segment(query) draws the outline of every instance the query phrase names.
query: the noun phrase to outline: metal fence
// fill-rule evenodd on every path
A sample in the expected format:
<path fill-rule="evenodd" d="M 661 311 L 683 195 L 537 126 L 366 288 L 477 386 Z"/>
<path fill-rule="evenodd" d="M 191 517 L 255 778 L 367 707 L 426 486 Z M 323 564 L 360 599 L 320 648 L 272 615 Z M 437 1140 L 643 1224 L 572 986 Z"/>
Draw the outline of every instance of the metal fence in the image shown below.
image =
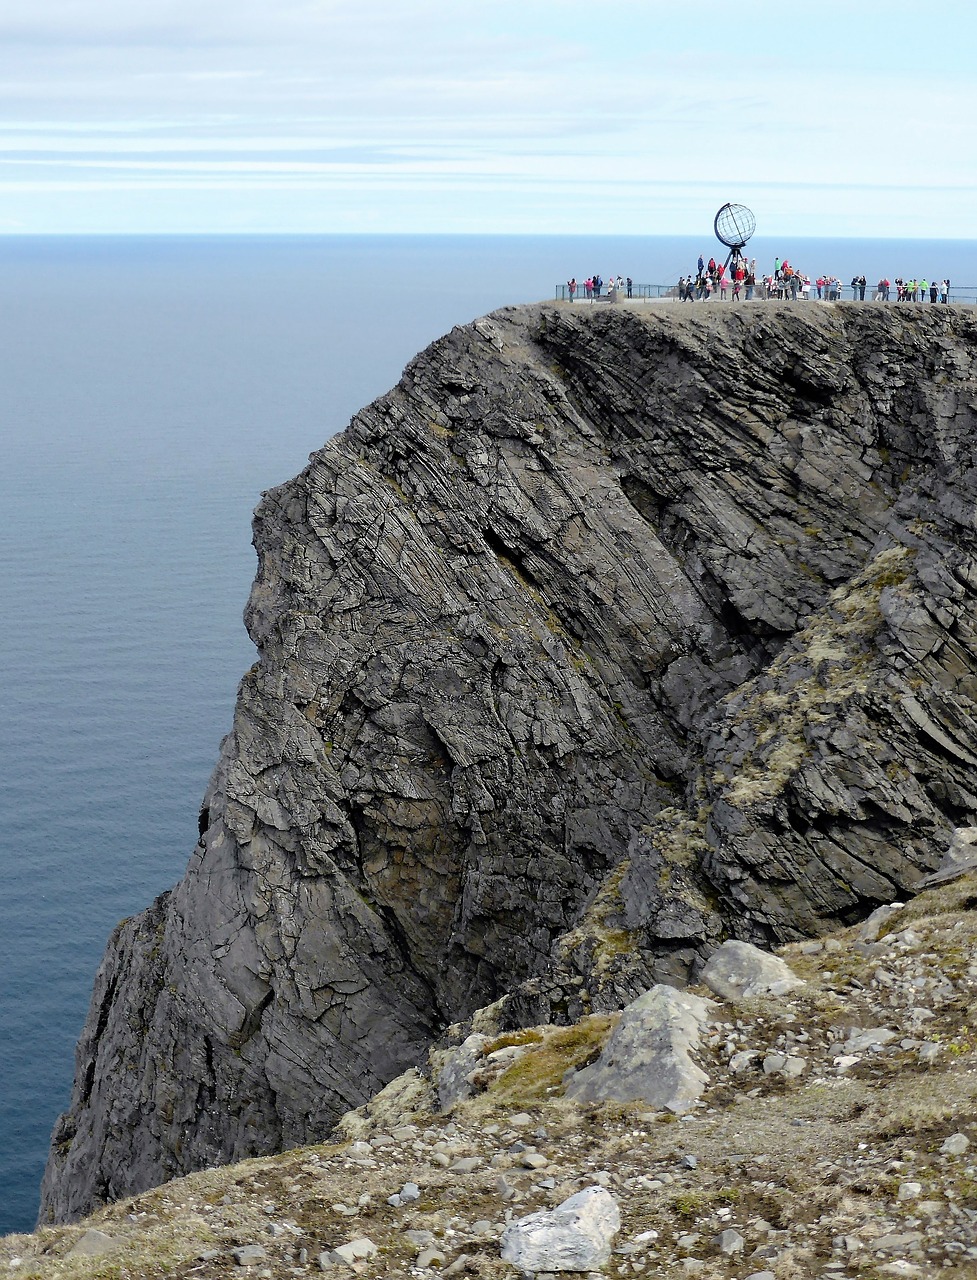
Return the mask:
<path fill-rule="evenodd" d="M 669 300 L 679 302 L 678 284 L 636 284 L 632 288 L 631 300 L 648 301 Z M 574 301 L 580 303 L 603 303 L 626 300 L 628 296 L 625 289 L 615 292 L 604 286 L 600 295 L 588 296 L 582 285 L 578 285 Z M 949 303 L 971 305 L 977 303 L 977 285 L 971 286 L 950 286 Z M 838 289 L 840 301 L 863 301 L 854 297 L 855 291 L 849 285 Z M 568 284 L 555 285 L 555 301 L 569 301 Z M 865 304 L 878 300 L 876 286 L 866 286 L 864 300 Z M 896 288 L 890 285 L 888 302 L 896 304 Z M 916 305 L 932 305 L 928 290 L 926 298 L 917 300 Z M 818 301 L 816 288 L 812 282 L 809 300 Z M 753 300 L 767 300 L 758 292 L 754 292 Z M 712 300 L 720 301 L 718 294 L 713 293 Z M 731 283 L 728 287 L 729 299 L 732 295 Z M 768 300 L 777 300 L 773 296 Z"/>
<path fill-rule="evenodd" d="M 673 295 L 677 298 L 678 292 L 677 285 L 637 284 L 632 285 L 632 298 L 646 301 L 669 297 Z M 603 285 L 600 295 L 587 296 L 582 284 L 578 284 L 575 296 L 576 301 L 608 302 L 612 300 L 612 295 L 624 300 L 629 296 L 625 287 L 616 292 Z M 555 300 L 569 300 L 568 284 L 555 286 Z"/>

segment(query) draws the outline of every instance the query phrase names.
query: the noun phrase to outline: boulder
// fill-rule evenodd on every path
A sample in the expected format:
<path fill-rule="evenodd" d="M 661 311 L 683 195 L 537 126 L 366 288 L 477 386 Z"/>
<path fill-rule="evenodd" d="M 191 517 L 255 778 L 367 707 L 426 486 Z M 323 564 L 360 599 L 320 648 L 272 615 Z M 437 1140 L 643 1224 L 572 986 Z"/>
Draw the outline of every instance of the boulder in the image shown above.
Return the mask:
<path fill-rule="evenodd" d="M 377 1253 L 378 1249 L 375 1243 L 367 1237 L 359 1237 L 351 1241 L 319 1255 L 319 1262 L 322 1269 L 337 1265 L 353 1266 Z"/>
<path fill-rule="evenodd" d="M 708 1076 L 691 1057 L 698 1044 L 701 1028 L 713 1006 L 711 1001 L 659 984 L 625 1008 L 597 1062 L 573 1074 L 567 1085 L 566 1096 L 579 1101 L 643 1101 L 655 1107 L 681 1114 L 693 1106 L 708 1084 Z"/>
<path fill-rule="evenodd" d="M 712 991 L 721 998 L 735 1002 L 766 995 L 782 995 L 804 984 L 781 958 L 745 942 L 731 940 L 722 944 L 711 956 L 701 972 L 700 979 Z"/>
<path fill-rule="evenodd" d="M 538 1211 L 511 1223 L 503 1233 L 501 1240 L 501 1258 L 524 1272 L 561 1271 L 588 1272 L 600 1269 L 610 1257 L 612 1241 L 621 1224 L 620 1212 L 615 1198 L 601 1186 L 591 1186 L 573 1195 L 551 1211 Z"/>
<path fill-rule="evenodd" d="M 977 868 L 977 827 L 972 826 L 954 829 L 949 846 L 938 868 L 932 873 L 922 878 L 915 887 L 921 890 L 951 881 Z"/>
<path fill-rule="evenodd" d="M 439 1108 L 442 1112 L 448 1112 L 459 1102 L 471 1096 L 474 1091 L 473 1086 L 468 1078 L 482 1060 L 485 1047 L 489 1042 L 485 1036 L 473 1032 L 459 1046 L 432 1054 L 436 1073 L 436 1089 Z"/>
<path fill-rule="evenodd" d="M 99 1230 L 92 1228 L 85 1231 L 68 1252 L 66 1257 L 99 1256 L 113 1252 L 120 1247 L 120 1242 L 111 1236 Z"/>

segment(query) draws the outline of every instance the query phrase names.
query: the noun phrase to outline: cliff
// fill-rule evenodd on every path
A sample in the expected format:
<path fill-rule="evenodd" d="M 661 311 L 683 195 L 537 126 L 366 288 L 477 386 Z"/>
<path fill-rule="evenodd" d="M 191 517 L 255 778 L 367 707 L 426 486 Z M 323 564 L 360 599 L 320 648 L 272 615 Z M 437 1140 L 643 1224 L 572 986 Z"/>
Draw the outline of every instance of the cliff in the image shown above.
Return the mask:
<path fill-rule="evenodd" d="M 974 322 L 968 311 L 761 305 L 685 314 L 544 306 L 506 310 L 451 333 L 411 363 L 397 388 L 360 414 L 294 481 L 265 495 L 254 517 L 259 568 L 245 618 L 261 659 L 242 681 L 234 720 L 201 811 L 201 836 L 182 883 L 112 935 L 79 1046 L 73 1101 L 54 1131 L 41 1220 L 64 1220 L 193 1169 L 322 1139 L 340 1116 L 425 1055 L 440 1031 L 502 996 L 508 1025 L 567 1020 L 618 1006 L 654 981 L 685 981 L 725 935 L 770 946 L 852 922 L 909 889 L 938 862 L 952 829 L 977 819 L 974 592 L 977 583 Z"/>

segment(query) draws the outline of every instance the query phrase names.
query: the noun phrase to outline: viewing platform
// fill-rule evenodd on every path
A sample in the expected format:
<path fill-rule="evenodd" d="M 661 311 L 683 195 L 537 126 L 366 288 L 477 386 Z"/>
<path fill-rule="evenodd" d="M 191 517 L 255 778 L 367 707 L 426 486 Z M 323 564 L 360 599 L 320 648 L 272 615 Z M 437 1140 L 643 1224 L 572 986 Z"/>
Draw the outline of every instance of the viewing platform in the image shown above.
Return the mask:
<path fill-rule="evenodd" d="M 600 295 L 588 296 L 580 285 L 573 299 L 574 305 L 633 305 L 676 303 L 681 301 L 677 284 L 636 284 L 632 285 L 632 296 L 628 297 L 625 290 L 614 291 L 603 288 Z M 724 304 L 751 301 L 789 301 L 822 303 L 829 300 L 817 296 L 813 283 L 808 297 L 798 294 L 796 299 L 783 299 L 775 294 L 768 296 L 757 287 L 750 300 L 745 297 L 745 288 L 741 288 L 741 297 L 734 299 L 732 285 L 727 286 L 727 295 L 724 299 L 716 290 L 707 298 L 697 298 L 692 301 Z M 951 286 L 949 293 L 949 305 L 977 305 L 977 285 L 969 286 Z M 861 306 L 881 302 L 875 286 L 867 286 L 864 300 L 852 296 L 854 291 L 850 285 L 839 289 L 838 302 L 854 302 Z M 890 287 L 890 295 L 885 305 L 941 306 L 947 304 L 940 301 L 932 302 L 928 296 L 915 302 L 897 301 L 894 287 Z M 561 284 L 554 287 L 554 300 L 570 302 L 568 284 Z"/>

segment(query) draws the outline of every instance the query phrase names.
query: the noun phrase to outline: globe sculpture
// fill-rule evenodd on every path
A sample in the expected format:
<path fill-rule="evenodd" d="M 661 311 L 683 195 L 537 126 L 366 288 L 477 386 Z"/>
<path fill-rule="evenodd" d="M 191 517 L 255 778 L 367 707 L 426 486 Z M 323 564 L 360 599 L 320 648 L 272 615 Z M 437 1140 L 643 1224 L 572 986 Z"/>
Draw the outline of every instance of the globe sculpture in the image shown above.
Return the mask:
<path fill-rule="evenodd" d="M 754 233 L 756 225 L 755 217 L 750 209 L 740 204 L 727 203 L 719 209 L 715 217 L 714 225 L 716 237 L 737 256 Z"/>
<path fill-rule="evenodd" d="M 714 226 L 716 237 L 730 250 L 724 265 L 724 271 L 730 271 L 734 276 L 743 258 L 742 250 L 754 232 L 756 223 L 752 211 L 742 204 L 727 203 L 719 209 L 715 217 Z"/>

